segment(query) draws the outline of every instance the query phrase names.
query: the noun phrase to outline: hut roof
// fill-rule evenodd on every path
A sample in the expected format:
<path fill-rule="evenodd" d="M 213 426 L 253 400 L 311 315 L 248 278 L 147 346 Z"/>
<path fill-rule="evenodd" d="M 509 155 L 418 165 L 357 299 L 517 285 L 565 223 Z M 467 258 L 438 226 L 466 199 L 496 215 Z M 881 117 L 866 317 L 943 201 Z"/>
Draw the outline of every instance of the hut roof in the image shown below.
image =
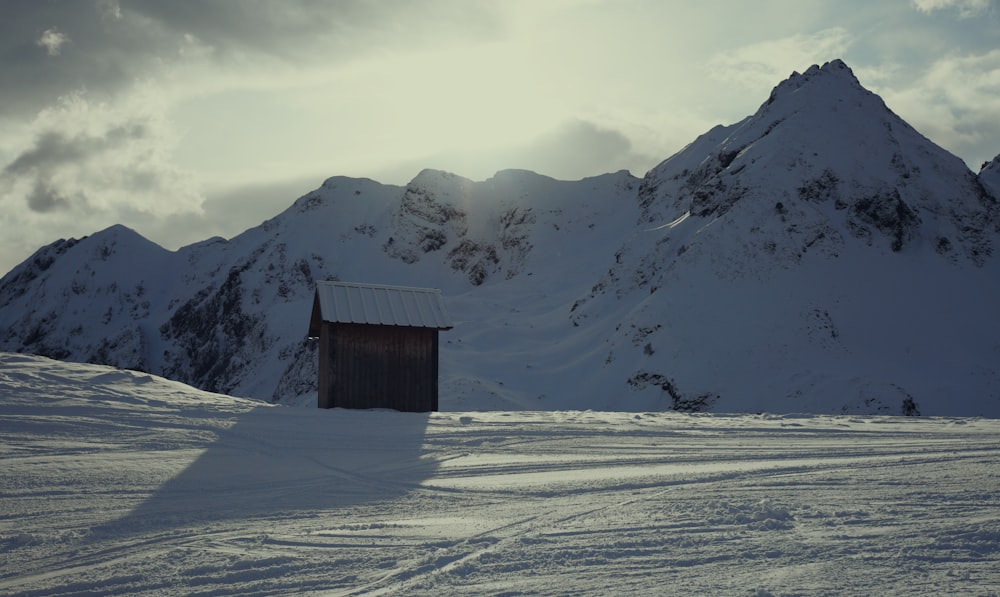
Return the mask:
<path fill-rule="evenodd" d="M 321 322 L 350 323 L 432 328 L 442 330 L 451 329 L 453 325 L 445 307 L 440 290 L 434 289 L 327 281 L 317 281 L 313 310 L 309 328 L 309 337 L 318 337 Z"/>

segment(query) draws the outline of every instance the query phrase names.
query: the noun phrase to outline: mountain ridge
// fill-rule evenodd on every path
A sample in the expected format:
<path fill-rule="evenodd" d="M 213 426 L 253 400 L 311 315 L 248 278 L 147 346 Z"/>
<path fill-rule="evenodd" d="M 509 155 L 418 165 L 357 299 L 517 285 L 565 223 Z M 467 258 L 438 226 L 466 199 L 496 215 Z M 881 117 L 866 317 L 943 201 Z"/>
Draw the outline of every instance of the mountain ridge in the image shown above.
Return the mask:
<path fill-rule="evenodd" d="M 446 409 L 539 408 L 917 413 L 1000 414 L 1000 325 L 990 306 L 1000 299 L 998 284 L 989 274 L 999 236 L 1000 155 L 977 174 L 900 119 L 838 59 L 793 75 L 777 85 L 755 113 L 732 125 L 715 127 L 638 179 L 625 171 L 565 182 L 524 170 L 503 170 L 483 182 L 428 168 L 403 187 L 335 175 L 276 216 L 228 240 L 210 239 L 168 252 L 122 226 L 45 246 L 0 280 L 0 348 L 151 371 L 206 389 L 287 402 L 306 402 L 315 385 L 315 348 L 304 339 L 314 279 L 340 279 L 443 288 L 457 328 L 442 336 L 442 407 Z"/>

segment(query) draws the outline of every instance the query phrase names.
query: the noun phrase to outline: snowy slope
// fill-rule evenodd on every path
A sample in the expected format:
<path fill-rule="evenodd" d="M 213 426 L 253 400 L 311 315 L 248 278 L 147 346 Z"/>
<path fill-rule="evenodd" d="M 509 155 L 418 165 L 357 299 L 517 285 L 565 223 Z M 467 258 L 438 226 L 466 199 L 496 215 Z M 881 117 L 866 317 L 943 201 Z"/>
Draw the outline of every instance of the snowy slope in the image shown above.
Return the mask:
<path fill-rule="evenodd" d="M 997 475 L 999 421 L 988 419 L 579 412 L 408 413 L 291 408 L 213 394 L 145 374 L 0 352 L 0 553 L 0 593 L 7 595 L 185 595 L 362 594 L 403 595 L 477 594 L 986 595 L 1000 591 L 1000 479 Z"/>
<path fill-rule="evenodd" d="M 734 125 L 716 127 L 639 179 L 623 172 L 577 181 L 558 181 L 526 171 L 504 171 L 480 183 L 441 171 L 425 170 L 404 187 L 336 176 L 294 203 L 288 210 L 230 240 L 213 239 L 169 253 L 120 226 L 78 241 L 57 241 L 0 279 L 0 349 L 147 370 L 209 390 L 298 404 L 314 403 L 316 347 L 304 340 L 314 279 L 334 279 L 442 288 L 457 327 L 442 334 L 441 403 L 444 410 L 513 409 L 692 410 L 1000 416 L 1000 280 L 998 266 L 1000 167 L 995 159 L 976 176 L 958 159 L 920 135 L 862 86 L 844 63 L 833 61 L 782 81 L 754 114 Z"/>

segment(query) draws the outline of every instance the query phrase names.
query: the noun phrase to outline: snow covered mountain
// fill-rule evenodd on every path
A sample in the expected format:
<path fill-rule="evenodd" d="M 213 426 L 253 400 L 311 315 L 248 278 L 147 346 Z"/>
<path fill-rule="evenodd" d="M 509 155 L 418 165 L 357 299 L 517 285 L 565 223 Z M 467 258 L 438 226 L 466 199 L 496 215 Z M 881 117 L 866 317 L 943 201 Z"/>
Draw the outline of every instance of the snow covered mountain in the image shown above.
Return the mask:
<path fill-rule="evenodd" d="M 937 412 L 997 413 L 1000 396 L 1000 328 L 996 249 L 1000 222 L 996 192 L 996 161 L 978 178 L 957 158 L 928 141 L 888 109 L 879 97 L 863 89 L 844 62 L 834 61 L 783 81 L 754 115 L 730 127 L 717 127 L 648 173 L 637 191 L 643 227 L 622 245 L 615 264 L 573 312 L 577 321 L 599 320 L 615 312 L 616 330 L 607 340 L 607 364 L 624 361 L 618 370 L 638 391 L 651 387 L 669 394 L 675 407 L 731 410 L 824 411 L 834 404 L 846 412 L 919 413 Z"/>
<path fill-rule="evenodd" d="M 208 390 L 269 399 L 286 399 L 315 390 L 315 346 L 305 340 L 315 279 L 341 279 L 439 287 L 456 300 L 455 314 L 466 313 L 460 305 L 462 294 L 481 288 L 483 297 L 493 296 L 487 289 L 521 277 L 528 283 L 515 284 L 517 292 L 549 293 L 549 285 L 560 280 L 563 294 L 589 285 L 603 267 L 603 252 L 635 219 L 634 192 L 639 181 L 625 172 L 574 182 L 561 182 L 528 172 L 501 172 L 485 182 L 473 182 L 445 172 L 423 171 L 405 188 L 346 178 L 331 178 L 278 216 L 228 241 L 214 238 L 170 253 L 120 225 L 80 240 L 59 241 L 41 249 L 0 281 L 0 345 L 9 350 L 154 372 Z M 577 260 L 574 246 L 593 257 Z"/>
<path fill-rule="evenodd" d="M 1000 288 L 995 251 L 1000 241 L 1000 158 L 975 175 L 958 159 L 916 132 L 862 86 L 843 62 L 835 61 L 794 74 L 778 86 L 756 113 L 735 125 L 716 127 L 639 179 L 621 172 L 568 183 L 524 171 L 504 171 L 481 183 L 426 169 L 404 188 L 337 176 L 296 201 L 287 211 L 230 240 L 212 239 L 170 253 L 120 225 L 80 240 L 61 240 L 40 250 L 0 280 L 0 349 L 150 371 L 212 391 L 290 402 L 310 402 L 315 384 L 315 347 L 304 340 L 315 279 L 334 279 L 443 288 L 456 328 L 442 335 L 441 401 L 443 409 L 555 409 L 780 411 L 979 415 L 1000 416 Z"/>

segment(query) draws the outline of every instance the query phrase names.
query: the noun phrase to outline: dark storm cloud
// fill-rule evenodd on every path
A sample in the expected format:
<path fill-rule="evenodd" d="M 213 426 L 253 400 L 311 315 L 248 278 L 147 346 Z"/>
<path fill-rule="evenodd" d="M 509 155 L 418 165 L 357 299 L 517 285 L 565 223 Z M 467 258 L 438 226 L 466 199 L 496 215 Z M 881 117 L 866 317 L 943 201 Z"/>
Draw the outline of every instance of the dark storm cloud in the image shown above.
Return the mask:
<path fill-rule="evenodd" d="M 138 209 L 158 213 L 165 210 L 164 197 L 174 196 L 176 203 L 186 205 L 190 202 L 190 190 L 183 188 L 183 176 L 162 158 L 162 134 L 155 123 L 132 117 L 118 123 L 101 123 L 86 130 L 65 130 L 52 123 L 38 131 L 31 146 L 23 150 L 0 171 L 0 189 L 9 193 L 8 198 L 20 202 L 38 214 L 69 210 L 78 215 L 106 211 L 117 212 L 126 209 Z M 94 115 L 85 113 L 80 118 Z"/>
<path fill-rule="evenodd" d="M 31 0 L 11 0 L 4 3 L 3 16 L 0 23 L 0 114 L 7 116 L 29 116 L 71 91 L 85 87 L 97 94 L 118 86 L 136 74 L 142 52 L 134 52 L 139 44 L 123 39 L 122 33 L 101 17 L 93 2 L 38 2 Z M 61 44 L 57 53 L 51 52 L 45 42 L 47 32 L 57 31 L 68 40 Z"/>
<path fill-rule="evenodd" d="M 33 211 L 39 213 L 46 213 L 58 210 L 68 209 L 70 206 L 70 200 L 51 185 L 42 180 L 36 180 L 34 187 L 27 197 L 27 203 L 29 208 Z M 83 197 L 79 197 L 81 202 L 86 200 Z"/>
<path fill-rule="evenodd" d="M 210 2 L 142 0 L 53 1 L 5 0 L 0 21 L 0 115 L 29 115 L 71 91 L 86 89 L 91 98 L 104 99 L 138 79 L 156 76 L 160 67 L 189 59 L 181 51 L 185 44 L 196 43 L 211 49 L 210 59 L 223 63 L 266 54 L 295 64 L 334 63 L 381 49 L 428 43 L 450 38 L 468 39 L 491 35 L 496 23 L 488 8 L 457 0 L 415 3 L 398 0 L 348 0 L 333 2 L 314 0 L 219 0 Z"/>
<path fill-rule="evenodd" d="M 49 131 L 38 136 L 33 147 L 24 151 L 4 168 L 1 176 L 6 183 L 15 184 L 21 181 L 28 181 L 32 188 L 25 198 L 28 207 L 35 212 L 44 213 L 86 204 L 86 195 L 80 190 L 74 192 L 72 198 L 60 190 L 55 181 L 66 169 L 77 170 L 84 164 L 110 151 L 115 151 L 129 141 L 144 138 L 146 130 L 144 124 L 132 124 L 111 128 L 102 136 L 79 135 L 69 136 L 61 132 Z"/>
<path fill-rule="evenodd" d="M 277 2 L 266 0 L 203 2 L 168 2 L 146 0 L 129 3 L 130 9 L 156 21 L 169 31 L 191 35 L 217 49 L 223 56 L 242 51 L 257 51 L 292 59 L 305 59 L 317 45 L 332 42 L 336 49 L 355 56 L 364 49 L 353 42 L 368 41 L 389 42 L 395 36 L 409 38 L 428 24 L 419 14 L 413 15 L 412 2 L 351 0 L 346 1 L 304 0 Z M 340 59 L 344 56 L 332 55 L 327 58 Z M 461 10 L 465 17 L 471 11 Z"/>
<path fill-rule="evenodd" d="M 434 0 L 418 3 L 407 0 L 297 0 L 278 2 L 271 0 L 226 0 L 210 2 L 163 2 L 159 0 L 138 0 L 127 4 L 128 8 L 162 24 L 166 29 L 194 35 L 224 49 L 249 48 L 291 55 L 303 55 L 318 40 L 342 37 L 345 42 L 375 41 L 390 43 L 394 38 L 405 44 L 450 29 L 449 36 L 467 38 L 477 36 L 495 30 L 494 17 L 488 9 L 463 0 Z M 352 54 L 362 52 L 365 48 L 351 47 Z"/>
<path fill-rule="evenodd" d="M 34 146 L 23 152 L 3 169 L 5 175 L 20 175 L 39 174 L 43 175 L 66 165 L 77 163 L 84 159 L 115 148 L 130 140 L 140 139 L 145 136 L 145 128 L 143 124 L 134 123 L 109 129 L 103 136 L 79 135 L 72 138 L 62 133 L 51 131 L 43 133 L 37 138 Z"/>

